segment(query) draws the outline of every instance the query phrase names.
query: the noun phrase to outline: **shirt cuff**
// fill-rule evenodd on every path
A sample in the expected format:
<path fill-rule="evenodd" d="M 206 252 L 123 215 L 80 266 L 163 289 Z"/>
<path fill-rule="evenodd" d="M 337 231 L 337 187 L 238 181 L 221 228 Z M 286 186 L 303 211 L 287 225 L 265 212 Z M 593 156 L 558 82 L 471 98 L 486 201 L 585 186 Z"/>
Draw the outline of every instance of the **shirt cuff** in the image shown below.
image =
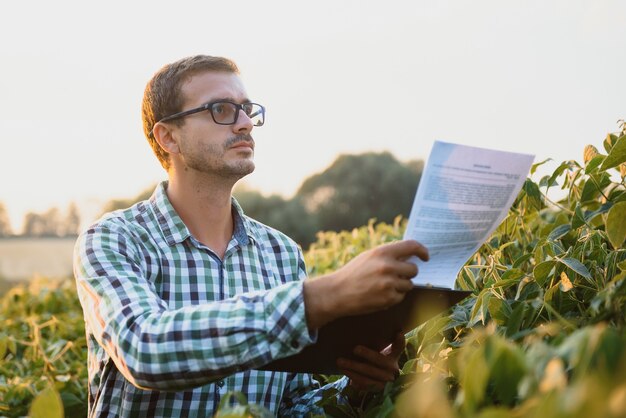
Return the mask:
<path fill-rule="evenodd" d="M 317 341 L 317 330 L 310 331 L 307 324 L 303 292 L 303 280 L 284 284 L 273 289 L 268 296 L 265 308 L 266 326 L 268 330 L 271 343 L 271 355 L 272 359 L 282 358 L 299 353 L 305 347 Z"/>

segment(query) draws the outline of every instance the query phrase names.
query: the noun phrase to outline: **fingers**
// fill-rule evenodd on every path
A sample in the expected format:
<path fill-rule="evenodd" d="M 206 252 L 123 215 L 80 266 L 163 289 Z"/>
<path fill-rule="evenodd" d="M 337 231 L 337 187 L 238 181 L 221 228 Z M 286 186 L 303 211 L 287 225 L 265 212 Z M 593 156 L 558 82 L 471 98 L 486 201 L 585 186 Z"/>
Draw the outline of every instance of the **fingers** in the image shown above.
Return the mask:
<path fill-rule="evenodd" d="M 376 366 L 372 364 L 344 358 L 337 359 L 337 365 L 346 376 L 355 376 L 354 378 L 361 381 L 366 379 L 370 381 L 383 384 L 395 380 L 397 369 L 390 369 L 387 367 L 381 368 L 380 365 Z"/>
<path fill-rule="evenodd" d="M 401 294 L 401 299 L 399 300 L 403 300 L 402 299 L 406 293 L 413 289 L 413 284 L 410 280 L 403 278 L 398 278 L 394 284 L 395 291 Z"/>
<path fill-rule="evenodd" d="M 402 301 L 406 294 L 414 287 L 410 279 L 416 276 L 418 269 L 415 263 L 406 260 L 410 257 L 416 256 L 428 260 L 428 252 L 424 246 L 413 240 L 405 240 L 379 246 L 370 250 L 363 252 L 332 274 L 336 279 L 331 286 L 335 289 L 330 303 L 326 302 L 326 306 L 331 306 L 326 311 L 330 313 L 325 316 L 331 318 L 372 312 L 392 306 Z M 310 289 L 316 283 L 311 283 Z"/>
<path fill-rule="evenodd" d="M 412 256 L 416 256 L 422 260 L 426 262 L 429 258 L 428 249 L 420 243 L 414 240 L 404 240 L 382 245 L 384 246 L 379 247 L 385 251 L 389 251 L 395 258 L 400 259 L 404 259 L 408 258 Z"/>
<path fill-rule="evenodd" d="M 386 383 L 377 381 L 361 375 L 357 373 L 350 370 L 340 368 L 341 373 L 348 377 L 352 386 L 359 390 L 373 390 L 382 391 Z"/>
<path fill-rule="evenodd" d="M 360 367 L 354 369 L 371 377 L 376 377 L 387 380 L 389 379 L 393 380 L 398 370 L 397 358 L 396 356 L 386 355 L 363 346 L 356 346 L 353 353 L 365 362 L 355 361 Z"/>
<path fill-rule="evenodd" d="M 412 278 L 416 276 L 418 272 L 418 268 L 415 263 L 404 261 L 397 261 L 394 265 L 394 269 L 398 276 L 408 278 Z"/>
<path fill-rule="evenodd" d="M 351 384 L 359 389 L 373 389 L 382 390 L 387 382 L 392 382 L 399 375 L 399 370 L 397 360 L 399 355 L 405 344 L 404 337 L 401 333 L 389 347 L 390 353 L 388 354 L 381 353 L 362 346 L 357 346 L 353 353 L 364 361 L 341 358 L 337 359 L 337 364 L 342 373 L 351 379 Z"/>
<path fill-rule="evenodd" d="M 399 357 L 406 345 L 406 341 L 404 335 L 399 332 L 395 337 L 394 341 L 382 350 L 381 349 L 381 354 L 388 356 Z"/>
<path fill-rule="evenodd" d="M 342 358 L 337 359 L 337 364 L 343 374 L 350 378 L 351 384 L 359 389 L 373 389 L 382 390 L 387 382 L 391 382 L 397 378 L 400 372 L 398 364 L 398 359 L 406 344 L 405 336 L 401 333 L 398 333 L 393 343 L 380 352 L 361 346 L 354 347 L 354 354 L 360 358 L 357 360 Z"/>
<path fill-rule="evenodd" d="M 398 333 L 395 340 L 391 345 L 387 347 L 381 352 L 383 355 L 391 357 L 397 360 L 402 352 L 403 352 L 406 346 L 406 340 L 404 334 Z"/>

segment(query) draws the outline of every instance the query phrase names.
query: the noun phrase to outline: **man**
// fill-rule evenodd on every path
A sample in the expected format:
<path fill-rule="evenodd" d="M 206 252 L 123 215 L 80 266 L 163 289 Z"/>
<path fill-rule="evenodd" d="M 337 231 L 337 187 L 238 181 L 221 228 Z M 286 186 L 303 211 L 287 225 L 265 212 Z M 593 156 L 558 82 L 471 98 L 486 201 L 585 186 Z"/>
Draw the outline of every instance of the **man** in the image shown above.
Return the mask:
<path fill-rule="evenodd" d="M 310 375 L 254 370 L 276 359 L 293 355 L 315 341 L 318 329 L 335 318 L 379 310 L 398 303 L 412 286 L 410 279 L 418 273 L 415 265 L 405 260 L 412 255 L 427 259 L 427 250 L 415 241 L 397 242 L 364 252 L 342 268 L 329 275 L 307 279 L 302 255 L 296 244 L 285 235 L 246 216 L 231 195 L 234 183 L 254 170 L 252 129 L 264 123 L 265 108 L 249 100 L 234 62 L 223 58 L 196 55 L 162 67 L 147 85 L 142 108 L 145 134 L 169 178 L 158 186 L 151 198 L 130 208 L 108 214 L 84 232 L 77 240 L 75 270 L 78 292 L 84 310 L 89 352 L 89 413 L 90 417 L 213 416 L 222 396 L 231 391 L 243 392 L 251 403 L 260 404 L 280 416 L 304 416 L 311 412 L 321 413 L 315 404 L 325 389 L 381 387 L 398 373 L 397 359 L 405 344 L 402 336 L 383 354 L 358 346 L 354 352 L 362 361 L 340 359 L 338 364 L 347 377 L 322 389 Z"/>

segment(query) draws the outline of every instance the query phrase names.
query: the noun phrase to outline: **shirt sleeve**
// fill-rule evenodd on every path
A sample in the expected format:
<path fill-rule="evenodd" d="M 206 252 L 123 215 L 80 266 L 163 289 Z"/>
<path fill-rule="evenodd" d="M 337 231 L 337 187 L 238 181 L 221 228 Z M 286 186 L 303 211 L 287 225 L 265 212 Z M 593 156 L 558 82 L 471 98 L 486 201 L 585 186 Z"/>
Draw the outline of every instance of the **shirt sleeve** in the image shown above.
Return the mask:
<path fill-rule="evenodd" d="M 342 393 L 349 383 L 349 379 L 345 376 L 335 381 L 322 386 L 319 383 L 311 374 L 299 373 L 292 373 L 289 377 L 279 409 L 279 416 L 291 417 L 294 416 L 302 417 L 309 416 L 324 416 L 326 415 L 322 406 L 318 405 L 324 398 L 335 397 L 339 403 L 348 403 L 347 399 Z M 299 262 L 299 276 L 300 280 L 304 280 L 307 276 L 305 261 L 301 249 L 298 250 Z"/>
<path fill-rule="evenodd" d="M 292 355 L 313 342 L 315 335 L 309 332 L 306 322 L 301 281 L 289 282 L 266 291 L 245 293 L 229 299 L 171 310 L 158 295 L 154 286 L 146 277 L 147 262 L 140 249 L 123 226 L 108 222 L 91 228 L 80 236 L 75 247 L 75 273 L 78 295 L 84 310 L 86 326 L 125 378 L 135 386 L 146 389 L 177 390 L 202 385 L 238 371 L 257 368 L 276 359 Z"/>

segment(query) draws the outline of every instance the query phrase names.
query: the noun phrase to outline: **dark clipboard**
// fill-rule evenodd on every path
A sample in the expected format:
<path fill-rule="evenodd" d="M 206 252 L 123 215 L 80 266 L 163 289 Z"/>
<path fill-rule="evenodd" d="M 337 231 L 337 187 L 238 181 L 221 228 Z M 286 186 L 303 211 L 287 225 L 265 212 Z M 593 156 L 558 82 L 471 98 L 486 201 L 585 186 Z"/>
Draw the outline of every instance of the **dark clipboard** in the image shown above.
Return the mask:
<path fill-rule="evenodd" d="M 415 286 L 405 297 L 402 302 L 387 309 L 367 314 L 340 318 L 322 327 L 318 332 L 318 338 L 316 343 L 305 348 L 298 354 L 273 361 L 259 370 L 265 370 L 325 374 L 341 374 L 336 365 L 337 357 L 353 357 L 352 352 L 355 346 L 363 345 L 379 351 L 389 345 L 394 339 L 398 332 L 406 333 L 440 312 L 444 311 L 469 296 L 473 292 L 425 286 Z"/>

